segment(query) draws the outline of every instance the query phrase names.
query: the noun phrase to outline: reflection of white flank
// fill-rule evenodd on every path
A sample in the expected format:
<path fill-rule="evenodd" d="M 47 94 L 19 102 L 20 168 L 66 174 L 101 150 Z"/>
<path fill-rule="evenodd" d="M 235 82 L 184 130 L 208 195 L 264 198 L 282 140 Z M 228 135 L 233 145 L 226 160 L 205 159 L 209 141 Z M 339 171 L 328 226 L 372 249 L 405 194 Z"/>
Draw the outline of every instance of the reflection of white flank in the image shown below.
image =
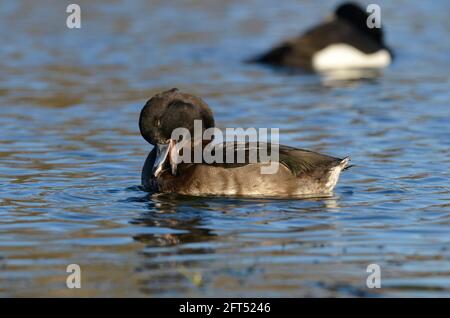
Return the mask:
<path fill-rule="evenodd" d="M 390 53 L 384 49 L 371 54 L 366 54 L 349 45 L 340 43 L 342 44 L 336 44 L 330 45 L 315 54 L 312 61 L 313 67 L 316 71 L 321 71 L 333 69 L 358 68 L 382 68 L 388 66 L 391 61 Z"/>

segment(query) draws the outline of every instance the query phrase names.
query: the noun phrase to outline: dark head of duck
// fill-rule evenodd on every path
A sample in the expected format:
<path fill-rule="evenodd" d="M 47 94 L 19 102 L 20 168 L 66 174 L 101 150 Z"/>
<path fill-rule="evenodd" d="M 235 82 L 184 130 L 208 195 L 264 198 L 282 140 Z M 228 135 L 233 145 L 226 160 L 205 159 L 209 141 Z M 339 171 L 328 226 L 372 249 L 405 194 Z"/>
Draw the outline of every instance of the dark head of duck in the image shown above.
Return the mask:
<path fill-rule="evenodd" d="M 198 134 L 202 135 L 206 129 L 214 127 L 214 120 L 212 112 L 206 103 L 201 99 L 195 96 L 180 92 L 178 89 L 174 88 L 156 95 L 147 101 L 140 114 L 139 122 L 139 126 L 141 134 L 145 140 L 156 147 L 156 157 L 152 171 L 155 177 L 163 170 L 165 163 L 170 162 L 172 166 L 172 172 L 176 173 L 176 167 L 173 163 L 174 152 L 176 149 L 175 145 L 179 140 L 172 139 L 172 134 L 176 129 L 183 128 L 193 136 Z M 194 123 L 199 120 L 202 122 L 202 132 L 194 132 Z"/>
<path fill-rule="evenodd" d="M 350 2 L 339 5 L 335 11 L 335 15 L 338 19 L 342 19 L 350 23 L 361 31 L 369 36 L 373 39 L 379 44 L 384 46 L 383 39 L 383 32 L 380 25 L 379 29 L 376 27 L 372 28 L 368 28 L 367 21 L 370 15 L 357 4 Z"/>

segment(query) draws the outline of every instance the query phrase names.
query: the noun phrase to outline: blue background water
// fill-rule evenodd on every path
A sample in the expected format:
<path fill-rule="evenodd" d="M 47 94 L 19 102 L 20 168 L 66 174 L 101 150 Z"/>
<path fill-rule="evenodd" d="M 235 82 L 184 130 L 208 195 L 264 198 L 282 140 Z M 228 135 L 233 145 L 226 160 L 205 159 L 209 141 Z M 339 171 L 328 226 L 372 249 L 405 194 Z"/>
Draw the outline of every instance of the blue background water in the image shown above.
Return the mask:
<path fill-rule="evenodd" d="M 0 5 L 0 222 L 0 296 L 430 296 L 450 296 L 450 124 L 450 25 L 448 1 L 380 1 L 382 20 L 387 29 L 387 40 L 396 53 L 396 62 L 379 77 L 368 81 L 331 81 L 316 75 L 290 74 L 255 65 L 245 65 L 241 61 L 326 18 L 338 2 L 334 1 L 119 1 L 78 1 L 82 10 L 82 29 L 73 31 L 65 27 L 65 1 L 3 1 Z M 333 197 L 324 199 L 292 200 L 266 200 L 227 198 L 200 198 L 148 194 L 139 190 L 140 170 L 150 147 L 140 136 L 136 123 L 143 103 L 156 92 L 174 87 L 202 96 L 212 106 L 219 127 L 280 127 L 282 143 L 339 156 L 351 155 L 354 167 L 343 174 Z M 66 265 L 78 263 L 82 270 L 82 289 L 66 289 Z M 366 288 L 367 266 L 373 262 L 382 266 L 382 289 Z"/>

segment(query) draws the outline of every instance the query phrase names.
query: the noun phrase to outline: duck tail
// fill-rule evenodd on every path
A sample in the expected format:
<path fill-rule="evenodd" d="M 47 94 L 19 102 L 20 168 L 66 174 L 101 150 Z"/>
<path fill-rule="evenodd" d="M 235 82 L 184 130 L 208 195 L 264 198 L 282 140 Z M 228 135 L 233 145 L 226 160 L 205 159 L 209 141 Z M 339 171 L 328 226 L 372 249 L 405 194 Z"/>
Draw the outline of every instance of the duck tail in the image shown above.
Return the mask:
<path fill-rule="evenodd" d="M 350 159 L 350 157 L 348 156 L 344 158 L 339 162 L 338 166 L 341 167 L 341 171 L 343 171 L 348 169 L 354 166 L 355 165 L 349 165 Z"/>

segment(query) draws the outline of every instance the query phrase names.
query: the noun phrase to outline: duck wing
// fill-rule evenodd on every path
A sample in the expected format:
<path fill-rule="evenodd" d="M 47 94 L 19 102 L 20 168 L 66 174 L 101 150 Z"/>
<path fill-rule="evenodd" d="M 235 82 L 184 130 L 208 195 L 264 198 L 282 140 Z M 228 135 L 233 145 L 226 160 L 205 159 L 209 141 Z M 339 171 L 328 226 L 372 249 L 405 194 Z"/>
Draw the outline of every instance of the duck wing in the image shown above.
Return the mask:
<path fill-rule="evenodd" d="M 348 158 L 343 159 L 330 156 L 307 150 L 294 148 L 286 146 L 281 145 L 279 153 L 279 162 L 287 167 L 295 176 L 299 176 L 305 173 L 313 172 L 318 169 L 325 171 L 329 170 L 340 165 L 344 168 L 348 162 Z"/>
<path fill-rule="evenodd" d="M 228 142 L 210 145 L 217 151 L 221 151 L 221 162 L 205 163 L 217 166 L 221 166 L 231 168 L 244 166 L 253 163 L 268 163 L 272 158 L 272 151 L 275 150 L 270 143 Z M 326 171 L 340 165 L 344 168 L 348 162 L 348 158 L 342 159 L 307 150 L 295 148 L 283 145 L 276 145 L 278 148 L 279 156 L 278 161 L 292 172 L 292 175 L 299 176 L 303 173 L 307 173 L 319 169 Z M 227 162 L 227 156 L 233 155 L 233 162 Z M 239 157 L 241 160 L 237 160 Z"/>

